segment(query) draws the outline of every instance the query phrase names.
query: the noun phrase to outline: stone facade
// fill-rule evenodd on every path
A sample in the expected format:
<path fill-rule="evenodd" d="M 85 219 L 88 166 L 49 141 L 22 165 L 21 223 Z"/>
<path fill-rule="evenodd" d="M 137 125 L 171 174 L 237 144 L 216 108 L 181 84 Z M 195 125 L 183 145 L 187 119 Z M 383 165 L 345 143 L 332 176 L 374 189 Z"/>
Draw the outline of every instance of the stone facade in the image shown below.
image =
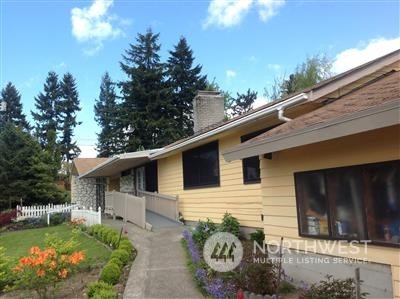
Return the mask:
<path fill-rule="evenodd" d="M 198 93 L 193 100 L 193 111 L 194 131 L 196 132 L 211 125 L 215 124 L 224 120 L 224 98 L 219 92 L 209 91 L 198 91 Z"/>
<path fill-rule="evenodd" d="M 96 178 L 79 178 L 73 175 L 71 178 L 71 202 L 76 203 L 82 206 L 96 208 Z"/>

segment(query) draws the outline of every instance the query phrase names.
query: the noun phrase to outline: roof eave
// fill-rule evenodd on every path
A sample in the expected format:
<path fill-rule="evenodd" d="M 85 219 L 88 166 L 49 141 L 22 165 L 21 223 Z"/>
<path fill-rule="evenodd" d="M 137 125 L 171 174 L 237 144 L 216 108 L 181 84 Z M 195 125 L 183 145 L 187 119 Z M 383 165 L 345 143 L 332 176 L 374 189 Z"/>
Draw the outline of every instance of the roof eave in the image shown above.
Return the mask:
<path fill-rule="evenodd" d="M 399 99 L 398 99 L 385 104 L 367 109 L 321 124 L 311 126 L 285 134 L 274 136 L 257 141 L 251 142 L 234 147 L 228 150 L 223 153 L 224 159 L 228 162 L 245 158 L 264 154 L 320 142 L 382 128 L 394 125 L 399 124 L 399 118 L 400 112 Z"/>
<path fill-rule="evenodd" d="M 177 151 L 181 151 L 193 144 L 202 141 L 211 137 L 242 125 L 262 117 L 272 114 L 276 113 L 277 109 L 284 107 L 290 107 L 297 104 L 302 103 L 308 99 L 308 95 L 305 93 L 300 93 L 283 101 L 279 101 L 272 105 L 265 107 L 265 108 L 231 122 L 224 125 L 203 133 L 187 140 L 183 141 L 183 142 L 160 151 L 154 154 L 150 155 L 150 160 L 155 160 L 169 156 L 177 152 Z"/>

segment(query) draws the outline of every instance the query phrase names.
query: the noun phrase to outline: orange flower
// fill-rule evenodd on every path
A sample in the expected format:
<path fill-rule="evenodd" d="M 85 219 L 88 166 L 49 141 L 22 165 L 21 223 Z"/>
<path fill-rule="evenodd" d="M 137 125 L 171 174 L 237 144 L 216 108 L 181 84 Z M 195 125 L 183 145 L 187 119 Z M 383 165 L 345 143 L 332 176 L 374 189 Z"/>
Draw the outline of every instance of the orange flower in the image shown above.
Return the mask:
<path fill-rule="evenodd" d="M 58 276 L 61 278 L 66 278 L 68 273 L 68 270 L 64 268 L 64 269 L 58 271 Z"/>
<path fill-rule="evenodd" d="M 67 259 L 67 255 L 61 255 L 61 260 L 64 261 Z"/>
<path fill-rule="evenodd" d="M 84 258 L 85 257 L 83 251 L 79 251 L 72 253 L 68 258 L 68 260 L 70 263 L 75 265 L 80 263 Z"/>
<path fill-rule="evenodd" d="M 55 262 L 54 260 L 50 262 L 49 265 L 50 268 L 53 269 L 57 267 L 57 265 L 56 260 Z"/>
<path fill-rule="evenodd" d="M 40 248 L 36 246 L 32 247 L 30 249 L 30 254 L 33 254 L 31 255 L 35 254 L 39 254 L 40 252 Z"/>
<path fill-rule="evenodd" d="M 45 271 L 42 269 L 38 269 L 36 272 L 37 276 L 39 277 L 43 277 L 45 275 Z"/>

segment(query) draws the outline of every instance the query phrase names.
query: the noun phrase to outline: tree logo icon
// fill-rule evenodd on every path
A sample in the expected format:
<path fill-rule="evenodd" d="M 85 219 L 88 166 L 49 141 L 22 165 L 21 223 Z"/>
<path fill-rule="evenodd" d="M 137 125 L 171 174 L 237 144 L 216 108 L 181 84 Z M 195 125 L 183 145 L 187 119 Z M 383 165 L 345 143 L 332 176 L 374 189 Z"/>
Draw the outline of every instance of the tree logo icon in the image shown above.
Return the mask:
<path fill-rule="evenodd" d="M 230 271 L 236 268 L 240 263 L 243 256 L 243 248 L 241 243 L 239 239 L 235 236 L 229 233 L 222 232 L 214 234 L 208 238 L 204 246 L 203 253 L 204 258 L 207 264 L 213 269 L 220 272 L 225 272 Z"/>

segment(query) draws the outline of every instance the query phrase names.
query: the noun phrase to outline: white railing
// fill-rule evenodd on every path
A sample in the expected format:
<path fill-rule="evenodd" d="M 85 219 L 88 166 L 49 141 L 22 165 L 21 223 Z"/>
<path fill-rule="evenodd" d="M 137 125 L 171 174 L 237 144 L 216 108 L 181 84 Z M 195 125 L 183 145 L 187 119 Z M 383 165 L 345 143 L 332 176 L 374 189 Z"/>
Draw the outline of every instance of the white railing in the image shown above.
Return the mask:
<path fill-rule="evenodd" d="M 109 213 L 115 216 L 122 217 L 125 221 L 129 221 L 143 228 L 147 227 L 146 226 L 146 217 L 145 219 L 146 203 L 144 198 L 134 196 L 127 193 L 123 193 L 115 191 L 110 192 L 106 192 L 105 199 L 105 213 Z"/>
<path fill-rule="evenodd" d="M 83 224 L 87 226 L 91 226 L 97 224 L 101 224 L 101 207 L 99 207 L 97 212 L 90 207 L 89 209 L 75 209 L 71 210 L 71 221 L 78 220 L 84 220 Z"/>
<path fill-rule="evenodd" d="M 178 202 L 179 199 L 178 196 L 171 196 L 154 192 L 150 192 L 138 190 L 137 193 L 139 197 L 144 197 L 146 200 L 146 209 L 153 212 L 175 221 L 178 221 L 179 217 Z"/>
<path fill-rule="evenodd" d="M 22 220 L 26 218 L 38 218 L 44 215 L 51 213 L 63 212 L 70 211 L 74 208 L 78 207 L 78 205 L 76 204 L 71 204 L 67 203 L 65 204 L 54 205 L 52 204 L 45 205 L 31 206 L 17 206 L 17 221 Z"/>

